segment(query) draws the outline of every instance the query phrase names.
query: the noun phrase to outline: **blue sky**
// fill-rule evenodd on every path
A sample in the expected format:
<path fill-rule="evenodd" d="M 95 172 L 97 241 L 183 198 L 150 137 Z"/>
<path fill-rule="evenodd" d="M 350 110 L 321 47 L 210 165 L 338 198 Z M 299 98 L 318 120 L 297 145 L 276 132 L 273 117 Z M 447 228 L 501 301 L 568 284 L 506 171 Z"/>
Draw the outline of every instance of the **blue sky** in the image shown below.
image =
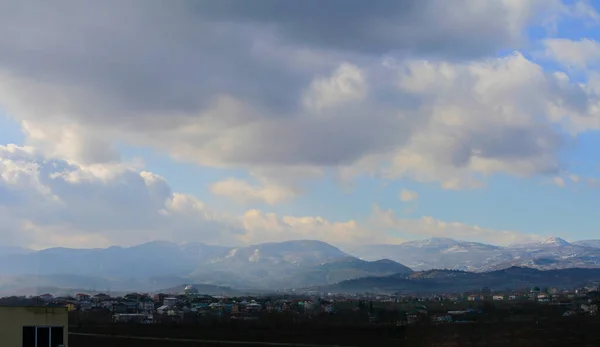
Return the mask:
<path fill-rule="evenodd" d="M 431 4 L 449 12 L 442 23 L 435 13 L 416 5 L 406 28 L 393 26 L 403 16 L 390 1 L 384 13 L 351 6 L 338 18 L 314 18 L 314 28 L 336 28 L 315 36 L 307 25 L 288 24 L 296 12 L 282 4 L 282 18 L 269 17 L 271 9 L 259 5 L 242 15 L 224 4 L 219 14 L 229 20 L 211 35 L 195 36 L 214 23 L 204 15 L 215 9 L 199 7 L 199 12 L 165 9 L 153 1 L 138 11 L 127 6 L 114 20 L 114 28 L 93 25 L 104 21 L 103 15 L 75 6 L 48 10 L 55 23 L 40 29 L 53 34 L 54 46 L 39 40 L 33 29 L 22 29 L 17 36 L 0 41 L 0 50 L 11 52 L 0 63 L 0 159 L 0 186 L 32 199 L 30 210 L 4 203 L 0 213 L 12 218 L 0 226 L 0 233 L 10 234 L 8 243 L 30 247 L 129 244 L 152 239 L 222 243 L 252 243 L 309 237 L 339 244 L 394 242 L 440 236 L 500 244 L 533 241 L 556 235 L 571 240 L 599 238 L 596 205 L 600 187 L 600 111 L 596 111 L 600 90 L 594 89 L 600 78 L 595 75 L 600 57 L 600 20 L 596 2 L 574 1 L 530 1 L 514 7 L 492 2 L 476 10 L 479 21 L 461 21 L 462 12 L 436 1 Z M 111 209 L 118 194 L 89 195 L 95 185 L 136 198 L 146 208 Z M 0 31 L 32 26 L 31 8 L 25 5 L 0 27 Z M 363 20 L 397 32 L 354 29 L 349 23 Z M 99 202 L 96 208 L 68 205 L 83 197 Z M 113 220 L 111 225 L 90 224 L 101 214 Z M 117 4 L 97 5 L 113 16 Z M 91 23 L 61 17 L 79 14 Z M 294 22 L 308 24 L 312 19 L 297 15 Z M 146 32 L 130 47 L 127 38 Z M 82 44 L 91 35 L 99 35 L 93 45 Z M 51 159 L 64 164 L 50 168 L 43 169 Z M 400 199 L 401 191 L 412 192 L 411 199 Z M 37 194 L 52 198 L 41 206 Z M 570 80 L 566 83 L 554 72 L 563 72 Z M 434 227 L 424 221 L 430 216 L 437 222 Z M 151 28 L 150 17 L 162 13 Z"/>

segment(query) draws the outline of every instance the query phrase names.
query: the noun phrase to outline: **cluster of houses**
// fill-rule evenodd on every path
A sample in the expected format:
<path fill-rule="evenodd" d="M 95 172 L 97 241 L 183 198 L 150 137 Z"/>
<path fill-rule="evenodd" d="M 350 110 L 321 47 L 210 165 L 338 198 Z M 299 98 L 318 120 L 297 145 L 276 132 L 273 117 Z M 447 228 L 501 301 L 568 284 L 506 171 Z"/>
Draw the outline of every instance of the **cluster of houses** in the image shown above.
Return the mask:
<path fill-rule="evenodd" d="M 214 296 L 199 294 L 195 288 L 188 286 L 183 293 L 175 294 L 159 294 L 151 295 L 147 294 L 131 293 L 121 297 L 112 297 L 106 294 L 89 295 L 84 293 L 77 294 L 73 297 L 55 297 L 50 294 L 43 294 L 38 297 L 41 302 L 48 306 L 65 306 L 70 311 L 110 311 L 114 322 L 132 322 L 150 323 L 160 320 L 176 320 L 194 316 L 214 316 L 219 317 L 226 316 L 231 319 L 250 320 L 257 319 L 257 313 L 285 312 L 300 313 L 333 313 L 333 302 L 317 298 L 293 299 L 275 299 L 268 297 L 236 297 Z"/>
<path fill-rule="evenodd" d="M 571 305 L 566 309 L 565 316 L 577 315 L 582 313 L 594 315 L 598 312 L 597 302 L 600 298 L 600 293 L 597 287 L 590 287 L 569 291 L 563 291 L 553 288 L 542 290 L 536 286 L 527 291 L 507 292 L 494 292 L 487 287 L 476 293 L 421 296 L 386 295 L 365 293 L 348 295 L 325 293 L 316 293 L 302 297 L 234 297 L 201 295 L 193 286 L 187 286 L 182 293 L 172 294 L 159 294 L 155 295 L 132 293 L 116 298 L 106 294 L 89 295 L 84 293 L 77 294 L 73 297 L 54 297 L 49 294 L 39 295 L 38 300 L 47 305 L 56 305 L 65 306 L 71 311 L 101 311 L 110 312 L 114 322 L 132 321 L 146 323 L 150 323 L 167 320 L 180 320 L 192 317 L 226 317 L 230 319 L 249 320 L 258 319 L 261 313 L 278 313 L 285 312 L 310 315 L 322 313 L 332 313 L 343 307 L 353 307 L 358 310 L 356 303 L 369 301 L 391 306 L 395 304 L 416 303 L 413 310 L 406 313 L 405 323 L 411 324 L 425 318 L 437 323 L 448 322 L 468 322 L 465 318 L 482 314 L 482 311 L 472 307 L 467 309 L 450 311 L 443 313 L 428 314 L 426 306 L 430 302 L 465 302 L 465 307 L 474 305 L 478 302 L 527 301 L 560 305 Z M 378 320 L 370 315 L 369 320 Z"/>
<path fill-rule="evenodd" d="M 570 302 L 574 300 L 587 299 L 590 294 L 599 291 L 598 287 L 586 287 L 573 290 L 564 290 L 562 291 L 556 288 L 550 288 L 542 290 L 538 287 L 534 287 L 527 292 L 523 291 L 519 291 L 507 293 L 494 293 L 489 289 L 484 288 L 480 293 L 472 293 L 466 297 L 468 301 L 482 301 L 486 300 L 499 301 L 518 301 L 531 300 L 543 303 L 551 303 Z"/>

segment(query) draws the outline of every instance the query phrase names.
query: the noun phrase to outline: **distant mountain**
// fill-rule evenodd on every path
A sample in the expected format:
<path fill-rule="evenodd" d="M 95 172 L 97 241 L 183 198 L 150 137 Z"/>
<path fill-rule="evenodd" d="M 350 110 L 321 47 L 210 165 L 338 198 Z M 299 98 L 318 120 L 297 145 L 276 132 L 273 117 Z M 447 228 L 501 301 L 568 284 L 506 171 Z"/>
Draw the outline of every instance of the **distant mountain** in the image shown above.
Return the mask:
<path fill-rule="evenodd" d="M 583 241 L 578 241 L 571 243 L 574 245 L 586 247 L 599 248 L 600 248 L 600 240 L 581 240 Z"/>
<path fill-rule="evenodd" d="M 593 240 L 570 243 L 560 238 L 550 238 L 541 242 L 502 247 L 447 238 L 433 238 L 396 245 L 366 245 L 345 251 L 321 241 L 301 240 L 261 244 L 236 248 L 194 243 L 180 245 L 163 241 L 150 242 L 131 247 L 115 247 L 91 249 L 52 248 L 40 251 L 6 248 L 0 254 L 0 291 L 31 287 L 84 288 L 112 288 L 116 290 L 155 290 L 187 283 L 194 283 L 248 290 L 273 290 L 328 285 L 343 281 L 371 277 L 386 277 L 392 275 L 399 280 L 411 280 L 407 276 L 422 276 L 420 272 L 413 274 L 413 270 L 446 269 L 473 272 L 491 272 L 514 267 L 525 267 L 541 270 L 555 270 L 569 268 L 600 268 L 600 249 Z"/>
<path fill-rule="evenodd" d="M 0 257 L 3 256 L 11 255 L 28 254 L 34 252 L 34 251 L 29 249 L 18 247 L 8 246 L 4 246 L 0 245 Z"/>
<path fill-rule="evenodd" d="M 600 268 L 600 249 L 589 247 L 567 242 L 563 239 L 554 237 L 537 243 L 526 244 L 510 246 L 501 251 L 505 254 L 510 255 L 511 259 L 493 264 L 487 264 L 479 269 L 481 271 L 488 271 L 501 269 L 514 266 L 535 268 L 541 270 L 576 268 Z"/>
<path fill-rule="evenodd" d="M 301 240 L 297 241 L 289 241 L 278 243 L 267 243 L 245 247 L 231 249 L 225 254 L 221 256 L 210 260 L 210 263 L 213 268 L 220 267 L 229 269 L 239 266 L 245 267 L 251 264 L 252 268 L 263 267 L 296 267 L 313 264 L 322 263 L 348 256 L 348 255 L 332 245 L 320 241 L 306 240 Z"/>
<path fill-rule="evenodd" d="M 295 288 L 308 285 L 325 284 L 331 284 L 347 280 L 371 276 L 386 276 L 394 274 L 398 274 L 407 275 L 413 272 L 411 269 L 399 263 L 386 259 L 369 262 L 348 256 L 339 259 L 317 265 L 309 266 L 300 269 L 292 276 L 285 276 L 280 286 L 288 288 Z"/>
<path fill-rule="evenodd" d="M 52 293 L 68 291 L 74 288 L 79 288 L 85 292 L 108 292 L 155 291 L 161 288 L 171 287 L 186 282 L 185 278 L 172 277 L 139 279 L 129 278 L 110 278 L 91 275 L 54 274 L 50 275 L 0 275 L 0 296 L 13 295 L 27 295 L 24 293 L 37 292 L 51 292 L 46 288 L 54 288 Z"/>
<path fill-rule="evenodd" d="M 500 291 L 510 289 L 527 289 L 535 286 L 542 287 L 575 288 L 600 279 L 600 269 L 568 269 L 543 271 L 529 268 L 512 267 L 505 269 L 491 272 L 481 273 L 466 272 L 454 270 L 433 270 L 421 272 L 416 272 L 407 276 L 403 275 L 395 275 L 384 277 L 369 277 L 340 282 L 340 283 L 322 287 L 314 288 L 323 291 L 341 293 L 371 292 L 380 293 L 403 293 L 407 294 L 422 293 L 453 293 L 471 291 L 477 292 L 483 288 L 488 287 L 495 291 Z"/>
<path fill-rule="evenodd" d="M 570 243 L 563 239 L 558 237 L 552 237 L 540 242 L 540 244 L 548 246 L 562 247 L 571 245 Z"/>
<path fill-rule="evenodd" d="M 551 237 L 547 239 L 539 242 L 533 243 L 519 244 L 511 245 L 507 248 L 512 249 L 539 249 L 567 247 L 575 246 L 561 238 L 555 237 Z"/>
<path fill-rule="evenodd" d="M 600 248 L 593 248 L 594 241 L 570 243 L 561 238 L 553 237 L 546 240 L 535 243 L 513 245 L 506 247 L 502 247 L 472 242 L 460 241 L 447 238 L 435 238 L 419 241 L 412 241 L 397 245 L 374 245 L 359 247 L 349 251 L 349 253 L 366 260 L 388 258 L 406 265 L 415 270 L 444 269 L 451 269 L 469 271 L 491 271 L 514 266 L 525 266 L 540 269 L 556 269 L 577 267 L 584 268 L 593 268 L 600 267 Z"/>
<path fill-rule="evenodd" d="M 397 245 L 370 245 L 359 247 L 349 251 L 349 253 L 365 260 L 375 260 L 384 258 L 399 262 L 415 270 L 423 270 L 436 268 L 441 269 L 445 268 L 471 271 L 475 271 L 483 264 L 507 260 L 511 258 L 503 259 L 501 254 L 496 252 L 502 248 L 496 246 L 473 242 L 459 241 L 447 238 L 432 238 L 427 240 L 417 241 L 412 241 Z"/>
<path fill-rule="evenodd" d="M 108 288 L 129 290 L 153 290 L 188 282 L 245 289 L 255 289 L 266 290 L 335 283 L 339 281 L 367 276 L 383 276 L 395 273 L 411 273 L 410 269 L 401 264 L 388 260 L 382 260 L 371 262 L 360 260 L 345 253 L 336 247 L 320 241 L 299 240 L 276 243 L 269 243 L 237 248 L 207 245 L 202 243 L 192 243 L 181 245 L 163 241 L 157 241 L 130 247 L 115 247 L 91 249 L 52 248 L 30 253 L 0 255 L 0 290 L 40 286 L 64 288 L 69 287 Z"/>
<path fill-rule="evenodd" d="M 11 254 L 0 256 L 0 274 L 11 275 L 36 275 L 59 274 L 104 276 L 114 278 L 146 278 L 154 276 L 186 276 L 199 264 L 227 251 L 228 247 L 206 245 L 202 243 L 194 243 L 181 246 L 176 244 L 160 241 L 156 241 L 131 247 L 116 247 L 88 249 L 52 248 L 31 253 L 17 254 Z"/>
<path fill-rule="evenodd" d="M 345 253 L 339 249 L 324 242 L 308 240 L 301 240 L 278 243 L 268 243 L 232 249 L 225 254 L 199 266 L 191 275 L 191 279 L 202 280 L 212 277 L 211 283 L 234 286 L 240 288 L 292 288 L 315 284 L 326 284 L 359 277 L 387 275 L 395 273 L 409 273 L 413 271 L 402 264 L 388 260 L 383 260 L 372 262 L 360 260 Z"/>

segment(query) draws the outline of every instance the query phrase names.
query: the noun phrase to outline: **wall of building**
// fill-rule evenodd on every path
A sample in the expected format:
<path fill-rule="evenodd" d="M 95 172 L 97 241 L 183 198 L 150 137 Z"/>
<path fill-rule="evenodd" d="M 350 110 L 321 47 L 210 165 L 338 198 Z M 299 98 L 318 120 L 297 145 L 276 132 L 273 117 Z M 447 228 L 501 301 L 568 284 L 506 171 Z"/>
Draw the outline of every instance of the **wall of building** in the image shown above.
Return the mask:
<path fill-rule="evenodd" d="M 68 312 L 66 307 L 0 307 L 0 338 L 1 336 L 0 346 L 5 347 L 22 347 L 22 328 L 25 326 L 64 326 L 64 333 L 63 339 L 65 342 L 65 346 L 68 346 Z"/>

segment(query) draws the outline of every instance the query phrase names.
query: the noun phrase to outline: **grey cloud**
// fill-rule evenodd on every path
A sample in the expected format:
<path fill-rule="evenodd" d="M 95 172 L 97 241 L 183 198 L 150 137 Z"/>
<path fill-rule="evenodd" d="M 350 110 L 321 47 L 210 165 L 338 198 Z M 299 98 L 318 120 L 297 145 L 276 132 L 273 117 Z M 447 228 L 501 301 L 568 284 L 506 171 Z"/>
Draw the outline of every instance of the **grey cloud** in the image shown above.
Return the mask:
<path fill-rule="evenodd" d="M 81 163 L 117 161 L 113 146 L 116 142 L 155 147 L 181 159 L 208 165 L 234 166 L 252 169 L 303 166 L 348 166 L 370 154 L 388 153 L 403 147 L 431 116 L 418 109 L 421 98 L 398 90 L 395 76 L 381 66 L 382 54 L 390 52 L 402 61 L 408 57 L 431 58 L 437 61 L 471 59 L 494 54 L 500 49 L 518 47 L 524 26 L 535 19 L 534 10 L 540 7 L 554 8 L 557 2 L 538 1 L 518 2 L 463 0 L 360 1 L 356 0 L 307 1 L 234 1 L 226 0 L 188 1 L 130 0 L 85 1 L 67 0 L 26 2 L 14 0 L 0 3 L 0 103 L 14 118 L 30 121 L 36 131 L 49 133 L 37 138 L 30 134 L 29 140 L 41 147 L 50 147 L 60 141 L 63 156 Z M 314 78 L 328 76 L 343 62 L 355 64 L 365 71 L 370 93 L 359 106 L 337 108 L 320 118 L 302 108 L 302 96 Z M 488 156 L 504 156 L 514 148 L 474 133 L 467 135 L 468 150 L 479 147 Z M 235 110 L 215 109 L 215 102 L 223 97 L 229 97 L 238 103 Z M 78 124 L 76 133 L 64 135 L 60 132 L 70 123 Z M 520 97 L 519 104 L 529 103 L 524 93 L 507 93 L 509 97 Z M 457 88 L 454 93 L 474 91 Z"/>
<path fill-rule="evenodd" d="M 564 143 L 563 137 L 559 134 L 545 125 L 539 124 L 526 126 L 514 126 L 508 125 L 494 129 L 481 129 L 480 131 L 467 134 L 462 140 L 460 150 L 455 152 L 455 157 L 454 164 L 459 167 L 466 166 L 473 155 L 489 159 L 504 160 L 508 161 L 522 159 L 534 158 L 558 151 Z M 539 173 L 557 173 L 561 167 L 557 161 L 545 163 L 546 167 L 538 167 Z"/>
<path fill-rule="evenodd" d="M 193 2 L 192 7 L 206 18 L 222 21 L 250 23 L 270 27 L 283 39 L 324 48 L 380 54 L 396 51 L 412 54 L 448 58 L 463 58 L 491 54 L 519 43 L 521 33 L 513 31 L 511 20 L 520 19 L 512 13 L 515 9 L 505 2 L 491 1 L 486 2 L 466 0 L 449 1 L 441 0 L 383 0 L 373 1 L 351 0 L 330 0 L 280 1 L 276 0 L 248 1 L 225 0 L 219 1 L 204 0 Z M 529 1 L 518 10 L 525 10 L 525 18 L 541 5 L 541 1 Z M 545 2 L 552 7 L 555 3 Z"/>
<path fill-rule="evenodd" d="M 368 153 L 391 150 L 408 139 L 411 129 L 411 123 L 417 123 L 417 119 L 404 123 L 405 127 L 399 127 L 393 110 L 380 109 L 375 114 L 370 114 L 368 109 L 362 108 L 353 112 L 349 112 L 341 116 L 324 119 L 305 118 L 290 122 L 271 122 L 261 126 L 254 131 L 250 129 L 240 134 L 242 141 L 225 154 L 230 161 L 248 164 L 255 164 L 268 166 L 280 164 L 289 165 L 303 165 L 334 166 L 346 164 L 351 164 Z M 262 137 L 270 141 L 256 141 Z"/>
<path fill-rule="evenodd" d="M 241 98 L 284 109 L 294 102 L 294 85 L 297 90 L 310 79 L 283 67 L 284 62 L 273 63 L 252 48 L 261 39 L 254 30 L 245 30 L 233 24 L 207 22 L 187 11 L 185 7 L 158 1 L 105 1 L 101 2 L 59 1 L 57 3 L 39 2 L 7 2 L 0 6 L 0 71 L 33 82 L 61 88 L 62 96 L 76 100 L 68 100 L 68 107 L 74 116 L 85 117 L 86 122 L 111 118 L 120 118 L 120 124 L 136 127 L 136 120 L 126 118 L 136 114 L 152 114 L 186 112 L 196 112 L 204 108 L 214 95 L 229 93 Z M 156 125 L 160 127 L 169 126 L 168 120 Z"/>
<path fill-rule="evenodd" d="M 200 110 L 215 94 L 226 93 L 276 108 L 278 116 L 290 113 L 296 103 L 297 93 L 312 77 L 297 71 L 285 61 L 274 61 L 266 57 L 274 52 L 257 50 L 257 45 L 270 41 L 277 49 L 294 44 L 330 50 L 347 49 L 363 53 L 381 53 L 392 50 L 411 51 L 420 55 L 434 50 L 439 57 L 472 56 L 494 53 L 516 39 L 506 23 L 513 17 L 512 10 L 501 2 L 490 2 L 483 6 L 467 0 L 450 4 L 442 0 L 378 1 L 274 1 L 118 1 L 112 0 L 99 2 L 61 0 L 56 2 L 36 1 L 32 2 L 6 1 L 0 5 L 0 70 L 37 83 L 45 82 L 55 87 L 62 86 L 63 96 L 70 98 L 69 107 L 75 116 L 90 118 L 120 118 L 123 125 L 135 127 L 136 120 L 125 118 L 133 113 L 174 113 Z M 475 8 L 474 20 L 465 20 L 464 11 Z M 164 121 L 156 126 L 168 126 L 169 122 Z M 324 63 L 318 72 L 331 65 Z"/>
<path fill-rule="evenodd" d="M 327 49 L 348 48 L 361 52 L 397 50 L 438 51 L 441 56 L 493 53 L 513 40 L 506 24 L 509 9 L 498 2 L 483 6 L 477 21 L 465 21 L 463 9 L 474 7 L 470 1 L 449 5 L 444 1 L 340 1 L 227 1 L 105 1 L 99 2 L 63 0 L 50 3 L 44 1 L 30 2 L 8 1 L 0 5 L 1 32 L 0 39 L 1 60 L 3 67 L 35 79 L 89 87 L 91 93 L 98 93 L 120 104 L 123 108 L 137 111 L 186 110 L 199 108 L 207 95 L 238 90 L 240 95 L 253 99 L 269 96 L 271 103 L 289 104 L 290 86 L 297 79 L 304 79 L 283 66 L 253 55 L 253 45 L 267 39 L 272 23 L 276 24 L 275 38 L 280 31 L 287 35 L 279 41 L 280 46 L 292 43 L 296 37 L 300 44 L 314 44 Z M 286 84 L 285 94 L 279 87 Z"/>

